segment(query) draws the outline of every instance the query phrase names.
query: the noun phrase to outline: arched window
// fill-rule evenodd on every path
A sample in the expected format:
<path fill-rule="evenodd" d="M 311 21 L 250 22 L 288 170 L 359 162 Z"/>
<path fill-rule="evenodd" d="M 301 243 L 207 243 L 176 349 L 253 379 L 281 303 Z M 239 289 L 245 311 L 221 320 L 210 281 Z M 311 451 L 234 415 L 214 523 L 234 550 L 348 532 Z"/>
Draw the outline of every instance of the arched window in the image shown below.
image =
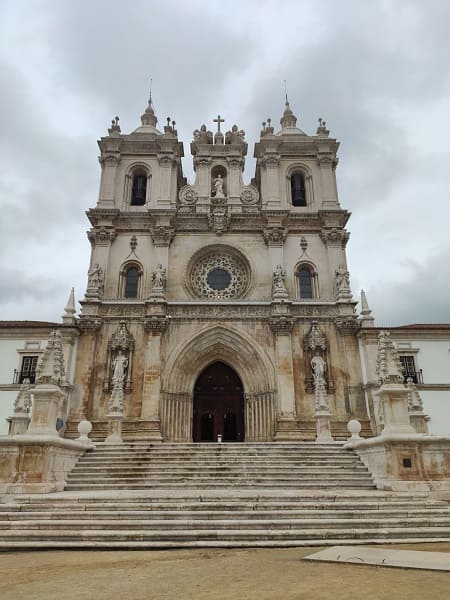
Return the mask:
<path fill-rule="evenodd" d="M 306 264 L 304 264 L 299 266 L 296 272 L 298 295 L 300 299 L 312 299 L 318 297 L 318 292 L 317 275 L 313 267 Z"/>
<path fill-rule="evenodd" d="M 137 298 L 138 294 L 139 281 L 140 275 L 138 268 L 135 266 L 131 266 L 126 270 L 124 280 L 124 298 Z"/>
<path fill-rule="evenodd" d="M 296 207 L 307 207 L 306 196 L 305 176 L 302 173 L 296 172 L 291 175 L 291 197 L 292 205 Z"/>
<path fill-rule="evenodd" d="M 133 175 L 132 185 L 131 200 L 131 205 L 137 206 L 141 206 L 146 203 L 147 183 L 147 176 L 144 172 L 140 171 Z"/>

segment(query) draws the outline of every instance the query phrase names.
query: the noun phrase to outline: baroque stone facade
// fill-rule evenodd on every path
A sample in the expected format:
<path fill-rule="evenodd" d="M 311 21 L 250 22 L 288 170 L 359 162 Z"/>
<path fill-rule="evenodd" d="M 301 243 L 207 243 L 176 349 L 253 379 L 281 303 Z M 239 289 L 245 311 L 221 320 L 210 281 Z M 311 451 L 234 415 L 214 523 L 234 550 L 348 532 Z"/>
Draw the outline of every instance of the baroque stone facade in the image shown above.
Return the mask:
<path fill-rule="evenodd" d="M 278 132 L 266 123 L 254 150 L 256 173 L 249 185 L 242 180 L 248 146 L 243 131 L 235 125 L 222 131 L 225 121 L 220 115 L 214 121 L 215 133 L 203 125 L 194 131 L 190 146 L 196 179 L 189 185 L 182 173 L 181 157 L 185 154 L 173 122 L 159 130 L 150 98 L 139 128 L 129 134 L 122 134 L 117 122 L 100 141 L 101 184 L 97 206 L 87 213 L 92 227 L 87 234 L 92 247 L 87 288 L 79 321 L 80 334 L 70 413 L 65 435 L 76 438 L 78 421 L 86 418 L 93 423 L 92 438 L 103 441 L 118 425 L 111 423 L 111 405 L 117 408 L 123 438 L 174 441 L 215 441 L 218 434 L 235 441 L 264 441 L 317 439 L 317 382 L 311 365 L 324 364 L 320 388 L 326 396 L 331 435 L 336 439 L 347 438 L 346 424 L 352 417 L 361 421 L 365 435 L 371 434 L 364 396 L 357 337 L 359 327 L 349 283 L 345 251 L 349 213 L 339 205 L 335 173 L 339 143 L 321 125 L 315 135 L 308 135 L 297 127 L 297 120 L 287 101 Z M 119 357 L 125 367 L 114 384 L 114 367 Z M 213 365 L 217 376 L 199 377 Z M 201 399 L 207 394 L 217 401 L 210 404 Z M 113 395 L 121 397 L 115 405 Z"/>

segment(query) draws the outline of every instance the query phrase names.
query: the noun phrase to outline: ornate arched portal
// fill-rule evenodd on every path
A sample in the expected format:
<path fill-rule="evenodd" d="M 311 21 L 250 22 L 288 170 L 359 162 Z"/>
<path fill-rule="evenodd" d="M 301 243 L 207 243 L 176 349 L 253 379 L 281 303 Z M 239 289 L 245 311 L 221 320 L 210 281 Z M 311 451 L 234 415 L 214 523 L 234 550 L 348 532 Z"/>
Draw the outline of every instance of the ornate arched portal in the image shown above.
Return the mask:
<path fill-rule="evenodd" d="M 200 374 L 194 386 L 193 407 L 193 442 L 215 442 L 220 434 L 224 442 L 243 442 L 245 437 L 244 412 L 244 392 L 242 383 L 236 372 L 223 362 L 215 362 L 208 367 Z"/>
<path fill-rule="evenodd" d="M 216 326 L 206 328 L 188 341 L 175 348 L 169 355 L 165 363 L 162 375 L 161 409 L 160 413 L 162 434 L 166 441 L 193 441 L 194 394 L 195 384 L 199 377 L 206 368 L 215 363 L 222 363 L 235 372 L 243 387 L 244 431 L 245 441 L 269 441 L 273 439 L 275 428 L 276 410 L 275 373 L 273 363 L 267 353 L 247 334 L 229 327 Z"/>

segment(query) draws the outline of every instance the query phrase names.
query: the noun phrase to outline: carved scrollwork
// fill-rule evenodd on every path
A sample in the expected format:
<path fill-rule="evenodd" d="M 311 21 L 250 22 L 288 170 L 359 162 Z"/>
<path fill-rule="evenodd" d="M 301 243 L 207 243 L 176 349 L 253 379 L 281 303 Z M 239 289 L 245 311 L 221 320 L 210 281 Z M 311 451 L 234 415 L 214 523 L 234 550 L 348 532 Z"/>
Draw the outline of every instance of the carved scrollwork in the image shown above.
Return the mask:
<path fill-rule="evenodd" d="M 361 325 L 356 316 L 339 316 L 334 319 L 337 328 L 342 331 L 351 331 L 349 332 L 355 331 L 359 329 Z"/>

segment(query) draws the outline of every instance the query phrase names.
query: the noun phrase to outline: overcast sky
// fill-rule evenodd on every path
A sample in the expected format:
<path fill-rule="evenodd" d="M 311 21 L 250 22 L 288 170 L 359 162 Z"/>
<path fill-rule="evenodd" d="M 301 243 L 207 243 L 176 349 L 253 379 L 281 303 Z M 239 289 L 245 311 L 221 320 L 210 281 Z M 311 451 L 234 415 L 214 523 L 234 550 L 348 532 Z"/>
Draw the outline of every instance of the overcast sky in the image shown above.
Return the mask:
<path fill-rule="evenodd" d="M 105 134 L 111 118 L 118 113 L 124 134 L 137 127 L 148 97 L 149 78 L 153 77 L 153 98 L 161 126 L 168 115 L 176 121 L 179 135 L 185 146 L 184 173 L 193 178 L 189 146 L 193 130 L 222 114 L 227 129 L 234 123 L 245 130 L 251 156 L 263 120 L 270 116 L 278 125 L 284 102 L 283 79 L 287 80 L 289 98 L 301 129 L 314 135 L 318 117 L 325 118 L 333 136 L 341 142 L 338 181 L 341 205 L 352 212 L 348 257 L 354 294 L 364 287 L 378 325 L 450 321 L 450 118 L 450 2 L 446 0 L 293 0 L 134 0 L 126 3 L 120 0 L 0 0 L 0 116 L 2 121 L 0 168 L 1 238 L 0 269 L 0 319 L 59 320 L 72 284 L 79 300 L 84 295 L 90 247 L 85 232 L 89 226 L 84 211 L 96 205 L 100 172 L 96 139 Z M 250 158 L 246 168 L 246 183 L 253 176 L 254 162 Z"/>

